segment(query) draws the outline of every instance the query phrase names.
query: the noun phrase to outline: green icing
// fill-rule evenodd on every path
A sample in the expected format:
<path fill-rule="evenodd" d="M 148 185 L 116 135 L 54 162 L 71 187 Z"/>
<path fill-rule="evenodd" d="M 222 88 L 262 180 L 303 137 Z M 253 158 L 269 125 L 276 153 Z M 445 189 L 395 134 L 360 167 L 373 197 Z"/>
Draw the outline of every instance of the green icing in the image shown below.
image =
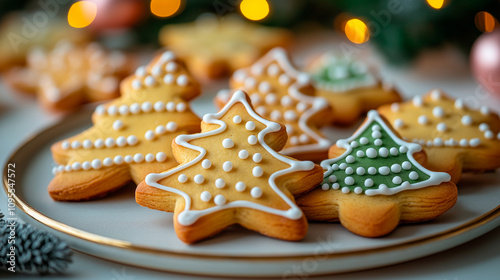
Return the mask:
<path fill-rule="evenodd" d="M 396 143 L 378 122 L 375 121 L 355 139 L 349 142 L 353 150 L 348 154 L 344 154 L 331 164 L 333 170 L 332 174 L 325 173 L 323 184 L 328 184 L 331 188 L 335 183 L 339 183 L 338 190 L 345 187 L 349 188 L 350 192 L 354 192 L 356 187 L 361 187 L 363 194 L 366 190 L 373 189 L 378 189 L 381 184 L 385 184 L 389 188 L 399 187 L 401 183 L 396 184 L 392 181 L 395 176 L 399 176 L 402 182 L 406 181 L 412 184 L 428 180 L 431 177 L 412 164 L 408 157 L 406 152 L 401 153 L 400 149 L 402 146 Z M 377 146 L 374 142 L 376 138 L 372 137 L 373 129 L 374 125 L 380 127 L 381 136 L 379 139 L 383 142 L 381 146 Z M 401 167 L 401 172 L 397 173 L 390 170 L 391 166 L 398 163 L 401 166 L 405 162 L 411 163 L 411 167 L 408 171 Z M 393 155 L 389 152 L 387 157 L 382 157 L 378 151 L 384 146 L 389 151 L 394 147 L 398 149 L 397 155 Z M 343 170 L 333 168 L 336 164 L 339 166 L 344 163 L 353 169 L 353 173 L 349 175 L 345 172 L 347 168 Z M 377 152 L 376 158 L 370 158 L 366 155 L 369 148 L 374 148 Z M 389 175 L 380 175 L 379 168 L 384 166 L 389 168 Z M 369 187 L 365 187 L 365 180 L 369 178 L 373 179 L 373 186 Z M 375 175 L 371 175 L 367 172 L 369 167 L 374 167 L 378 170 Z M 346 177 L 352 177 L 354 180 L 354 184 L 348 186 L 345 182 Z M 356 171 L 358 167 L 362 167 L 366 170 L 364 175 L 358 175 Z M 409 178 L 412 171 L 418 173 L 418 178 L 414 180 Z M 350 154 L 355 159 L 353 163 L 347 163 L 346 159 Z M 359 141 L 364 137 L 368 138 L 368 143 L 363 145 Z M 334 174 L 337 178 L 336 182 L 330 182 L 329 177 Z M 361 150 L 365 155 L 359 158 L 356 153 Z M 358 143 L 358 147 L 353 147 L 352 142 Z"/>
<path fill-rule="evenodd" d="M 325 83 L 333 85 L 356 84 L 360 84 L 365 82 L 371 79 L 371 74 L 367 72 L 366 66 L 362 63 L 354 61 L 344 59 L 334 58 L 326 59 L 325 63 L 320 67 L 312 74 L 312 78 L 316 81 L 320 83 Z"/>

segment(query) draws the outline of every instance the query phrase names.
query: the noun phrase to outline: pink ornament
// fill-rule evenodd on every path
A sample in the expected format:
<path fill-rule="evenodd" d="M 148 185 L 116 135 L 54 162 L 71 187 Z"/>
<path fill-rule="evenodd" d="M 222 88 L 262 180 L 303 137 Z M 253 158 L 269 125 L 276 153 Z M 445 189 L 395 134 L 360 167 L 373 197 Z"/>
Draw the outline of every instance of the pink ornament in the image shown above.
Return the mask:
<path fill-rule="evenodd" d="M 472 48 L 470 56 L 470 60 L 472 71 L 477 81 L 484 86 L 487 91 L 500 95 L 500 29 L 496 28 L 493 32 L 482 34 L 475 42 Z"/>

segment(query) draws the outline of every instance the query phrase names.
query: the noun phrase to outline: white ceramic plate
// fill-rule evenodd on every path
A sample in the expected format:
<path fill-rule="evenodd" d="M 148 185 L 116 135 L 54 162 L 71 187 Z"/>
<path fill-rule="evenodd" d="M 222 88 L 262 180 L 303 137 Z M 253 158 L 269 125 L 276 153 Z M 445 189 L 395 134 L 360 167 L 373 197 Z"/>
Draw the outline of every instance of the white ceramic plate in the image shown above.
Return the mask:
<path fill-rule="evenodd" d="M 311 224 L 306 239 L 300 242 L 287 242 L 265 237 L 238 227 L 233 227 L 212 239 L 193 245 L 183 244 L 176 236 L 173 228 L 172 214 L 143 208 L 134 202 L 134 185 L 129 185 L 105 198 L 93 201 L 73 203 L 55 202 L 49 197 L 46 188 L 52 177 L 51 169 L 54 165 L 49 147 L 56 141 L 74 134 L 90 126 L 90 111 L 86 110 L 69 117 L 38 134 L 15 151 L 8 162 L 15 162 L 17 175 L 15 200 L 19 209 L 18 213 L 26 221 L 50 231 L 66 240 L 75 249 L 98 257 L 141 267 L 185 273 L 205 275 L 259 277 L 264 276 L 274 276 L 286 278 L 300 278 L 306 275 L 326 274 L 358 270 L 388 265 L 411 260 L 451 248 L 477 237 L 500 225 L 500 177 L 498 173 L 465 176 L 459 185 L 459 196 L 457 204 L 448 212 L 437 219 L 427 223 L 401 226 L 388 236 L 373 239 L 360 237 L 347 231 L 340 224 L 319 223 Z M 326 131 L 333 140 L 350 135 L 355 128 Z M 209 103 L 208 98 L 195 101 L 193 107 L 199 106 L 197 112 L 205 113 L 213 109 L 212 105 L 199 105 Z M 4 187 L 6 179 L 4 170 Z"/>

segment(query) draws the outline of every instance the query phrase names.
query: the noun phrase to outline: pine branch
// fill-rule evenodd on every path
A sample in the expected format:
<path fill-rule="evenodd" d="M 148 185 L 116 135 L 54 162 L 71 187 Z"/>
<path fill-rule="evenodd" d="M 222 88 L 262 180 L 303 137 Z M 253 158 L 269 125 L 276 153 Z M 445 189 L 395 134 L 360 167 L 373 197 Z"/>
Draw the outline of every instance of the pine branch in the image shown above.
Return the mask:
<path fill-rule="evenodd" d="M 5 245 L 0 247 L 0 270 L 6 270 L 13 265 L 8 263 L 9 259 L 8 254 L 11 253 L 11 246 L 15 247 L 15 272 L 36 272 L 41 274 L 56 273 L 61 273 L 71 262 L 72 252 L 65 242 L 61 240 L 57 237 L 47 232 L 39 230 L 27 224 L 15 223 L 15 239 L 8 241 L 11 235 L 12 227 L 7 221 L 3 220 L 4 215 L 0 213 L 0 244 Z M 15 244 L 11 241 L 15 240 Z"/>

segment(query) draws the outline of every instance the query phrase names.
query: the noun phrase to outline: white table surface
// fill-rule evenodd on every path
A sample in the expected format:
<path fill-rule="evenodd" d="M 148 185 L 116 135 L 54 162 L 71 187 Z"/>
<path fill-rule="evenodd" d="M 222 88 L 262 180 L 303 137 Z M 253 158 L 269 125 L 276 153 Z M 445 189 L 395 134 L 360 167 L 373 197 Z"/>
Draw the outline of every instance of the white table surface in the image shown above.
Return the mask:
<path fill-rule="evenodd" d="M 449 250 L 417 260 L 392 266 L 334 276 L 338 279 L 429 279 L 451 280 L 474 279 L 500 279 L 500 226 L 492 231 L 474 240 Z M 485 93 L 472 78 L 468 70 L 466 59 L 452 49 L 430 52 L 420 58 L 413 65 L 402 68 L 383 66 L 369 48 L 363 47 L 357 55 L 364 57 L 370 57 L 381 69 L 382 74 L 395 84 L 406 98 L 429 91 L 434 88 L 439 88 L 453 96 L 465 98 L 469 105 L 479 104 L 488 106 L 496 112 L 500 112 L 500 96 Z M 10 153 L 26 138 L 61 118 L 61 115 L 49 113 L 40 108 L 34 99 L 28 96 L 18 94 L 6 87 L 4 82 L 0 82 L 0 165 L 3 169 Z M 76 252 L 75 251 L 72 264 L 63 276 L 46 276 L 42 279 L 108 279 L 121 280 L 144 279 L 211 279 L 207 278 L 148 270 L 115 263 Z M 312 54 L 330 48 L 324 41 L 312 48 L 298 45 L 301 61 Z M 36 279 L 40 276 L 30 276 L 25 274 L 0 272 L 0 279 Z M 2 188 L 0 192 L 0 209 L 6 211 L 6 196 Z M 318 38 L 313 36 L 304 40 L 310 46 Z M 314 279 L 331 279 L 331 277 L 310 277 Z"/>

